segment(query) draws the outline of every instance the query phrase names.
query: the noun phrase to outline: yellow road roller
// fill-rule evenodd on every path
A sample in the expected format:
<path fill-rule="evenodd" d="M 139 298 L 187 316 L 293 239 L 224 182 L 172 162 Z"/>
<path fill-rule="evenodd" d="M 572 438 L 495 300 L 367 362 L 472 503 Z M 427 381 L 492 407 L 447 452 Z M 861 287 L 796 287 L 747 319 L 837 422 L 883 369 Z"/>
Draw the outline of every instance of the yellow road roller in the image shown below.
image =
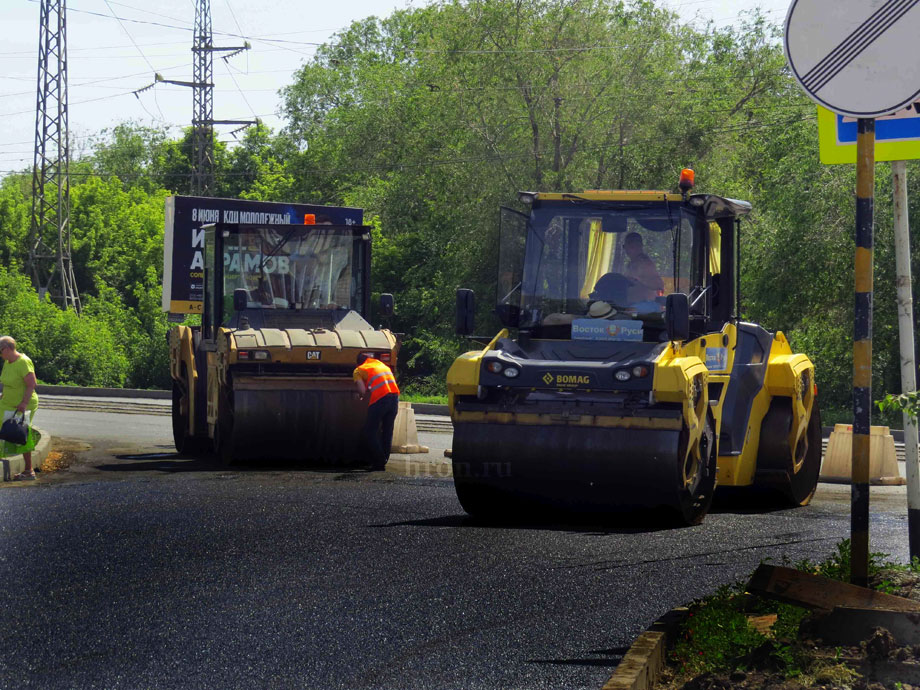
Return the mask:
<path fill-rule="evenodd" d="M 220 222 L 204 226 L 204 301 L 201 327 L 176 326 L 169 333 L 170 370 L 173 381 L 172 420 L 175 445 L 179 452 L 215 452 L 225 464 L 240 459 L 283 459 L 345 465 L 359 459 L 361 451 L 357 446 L 367 406 L 354 398 L 352 375 L 358 353 L 364 352 L 396 368 L 398 338 L 387 329 L 376 329 L 369 323 L 371 239 L 370 227 L 360 225 L 296 224 L 245 224 Z M 381 295 L 380 313 L 385 318 L 393 312 L 392 295 Z"/>
<path fill-rule="evenodd" d="M 794 353 L 784 335 L 741 320 L 739 298 L 739 235 L 741 219 L 751 210 L 750 203 L 692 191 L 692 170 L 682 172 L 680 192 L 592 190 L 574 193 L 519 193 L 519 208 L 502 208 L 496 314 L 504 327 L 483 349 L 464 353 L 454 362 L 447 375 L 449 407 L 454 429 L 452 456 L 455 489 L 461 505 L 471 515 L 501 517 L 518 510 L 549 508 L 596 513 L 637 509 L 663 510 L 681 524 L 699 524 L 709 510 L 716 487 L 764 487 L 784 505 L 805 506 L 815 493 L 821 459 L 821 427 L 813 362 L 805 355 Z M 457 332 L 468 336 L 473 330 L 474 299 L 471 290 L 457 290 Z"/>

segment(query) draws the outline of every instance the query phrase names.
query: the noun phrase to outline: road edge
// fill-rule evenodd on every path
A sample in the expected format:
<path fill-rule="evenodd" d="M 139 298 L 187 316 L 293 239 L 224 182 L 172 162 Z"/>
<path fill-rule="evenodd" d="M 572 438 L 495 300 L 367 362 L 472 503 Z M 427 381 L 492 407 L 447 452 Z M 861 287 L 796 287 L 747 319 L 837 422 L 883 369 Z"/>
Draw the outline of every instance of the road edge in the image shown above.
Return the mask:
<path fill-rule="evenodd" d="M 33 468 L 40 468 L 50 451 L 52 438 L 50 434 L 35 426 L 34 430 L 40 434 L 40 438 L 35 448 L 32 452 L 32 462 Z M 7 482 L 12 481 L 12 477 L 25 470 L 25 461 L 22 454 L 11 456 L 7 458 L 0 458 L 0 463 L 2 463 L 2 477 L 0 481 Z"/>
<path fill-rule="evenodd" d="M 658 619 L 645 631 L 637 637 L 611 676 L 601 690 L 650 690 L 658 680 L 666 664 L 666 652 L 669 641 L 669 637 L 673 638 L 680 624 L 688 614 L 689 609 L 683 606 L 672 609 Z"/>
<path fill-rule="evenodd" d="M 66 386 L 40 384 L 35 388 L 39 396 L 43 394 L 49 395 L 95 397 L 140 398 L 170 399 L 172 395 L 171 391 L 163 390 L 143 389 L 109 388 Z"/>
<path fill-rule="evenodd" d="M 93 397 L 171 399 L 173 392 L 165 390 L 113 388 L 84 387 L 72 386 L 63 386 L 39 384 L 35 390 L 39 395 Z M 449 414 L 448 405 L 427 403 L 412 403 L 412 407 L 417 413 L 446 416 Z"/>

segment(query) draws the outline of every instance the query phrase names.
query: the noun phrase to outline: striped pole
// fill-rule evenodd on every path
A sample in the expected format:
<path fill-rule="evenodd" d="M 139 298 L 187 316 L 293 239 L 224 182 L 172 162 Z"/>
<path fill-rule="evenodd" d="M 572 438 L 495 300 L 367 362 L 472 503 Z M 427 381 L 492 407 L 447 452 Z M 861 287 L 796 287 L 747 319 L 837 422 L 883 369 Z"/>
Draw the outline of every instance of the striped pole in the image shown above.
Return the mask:
<path fill-rule="evenodd" d="M 901 392 L 916 391 L 915 355 L 911 279 L 906 160 L 892 161 L 892 171 L 894 206 L 894 224 L 896 267 L 897 299 L 901 364 Z M 911 559 L 920 558 L 920 466 L 918 462 L 918 424 L 905 412 L 902 417 L 904 427 L 905 463 L 908 488 L 908 519 L 909 555 Z"/>
<path fill-rule="evenodd" d="M 859 118 L 857 132 L 857 172 L 854 339 L 853 400 L 854 414 L 852 456 L 851 522 L 851 583 L 861 586 L 868 586 L 869 538 L 869 457 L 870 448 L 873 285 L 873 215 L 875 120 L 871 118 Z"/>

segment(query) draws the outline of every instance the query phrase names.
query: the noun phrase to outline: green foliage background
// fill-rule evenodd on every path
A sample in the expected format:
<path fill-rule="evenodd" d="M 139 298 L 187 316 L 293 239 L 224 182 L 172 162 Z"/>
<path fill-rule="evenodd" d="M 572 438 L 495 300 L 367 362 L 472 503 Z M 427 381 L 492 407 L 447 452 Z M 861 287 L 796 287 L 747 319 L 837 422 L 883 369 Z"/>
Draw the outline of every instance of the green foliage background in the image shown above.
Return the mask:
<path fill-rule="evenodd" d="M 795 347 L 815 359 L 825 419 L 844 414 L 850 403 L 853 282 L 854 172 L 851 166 L 824 166 L 818 160 L 816 110 L 787 73 L 779 29 L 755 13 L 729 29 L 691 23 L 652 2 L 597 0 L 445 0 L 353 23 L 306 61 L 283 92 L 284 129 L 250 128 L 235 148 L 215 142 L 217 196 L 361 206 L 374 227 L 373 286 L 398 297 L 394 329 L 405 334 L 399 376 L 415 394 L 440 394 L 447 367 L 466 345 L 453 336 L 454 289 L 471 286 L 479 297 L 478 332 L 495 331 L 491 309 L 495 287 L 498 207 L 513 202 L 518 190 L 568 191 L 589 188 L 674 189 L 680 168 L 696 169 L 698 190 L 752 201 L 755 210 L 742 231 L 742 303 L 745 318 L 785 332 Z M 40 300 L 24 278 L 31 204 L 31 172 L 6 175 L 0 185 L 0 331 L 14 335 L 36 362 L 39 378 L 45 382 L 144 387 L 168 387 L 164 316 L 159 309 L 162 272 L 163 201 L 167 195 L 190 193 L 190 131 L 176 141 L 157 128 L 128 123 L 97 134 L 88 150 L 71 164 L 73 259 L 85 313 L 79 318 Z M 884 393 L 900 391 L 889 166 L 880 164 L 876 179 L 875 389 Z M 917 218 L 918 164 L 909 163 L 911 216 Z"/>

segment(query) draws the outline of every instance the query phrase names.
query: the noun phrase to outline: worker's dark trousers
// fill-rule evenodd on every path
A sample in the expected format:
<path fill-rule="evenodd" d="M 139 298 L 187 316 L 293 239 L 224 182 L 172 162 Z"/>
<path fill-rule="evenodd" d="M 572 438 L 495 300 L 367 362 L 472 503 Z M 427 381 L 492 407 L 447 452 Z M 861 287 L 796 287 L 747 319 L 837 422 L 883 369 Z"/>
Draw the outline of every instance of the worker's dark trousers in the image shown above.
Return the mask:
<path fill-rule="evenodd" d="M 368 407 L 366 421 L 363 432 L 364 441 L 370 455 L 371 464 L 375 466 L 385 465 L 389 458 L 394 426 L 397 413 L 399 396 L 391 393 L 385 396 Z"/>

